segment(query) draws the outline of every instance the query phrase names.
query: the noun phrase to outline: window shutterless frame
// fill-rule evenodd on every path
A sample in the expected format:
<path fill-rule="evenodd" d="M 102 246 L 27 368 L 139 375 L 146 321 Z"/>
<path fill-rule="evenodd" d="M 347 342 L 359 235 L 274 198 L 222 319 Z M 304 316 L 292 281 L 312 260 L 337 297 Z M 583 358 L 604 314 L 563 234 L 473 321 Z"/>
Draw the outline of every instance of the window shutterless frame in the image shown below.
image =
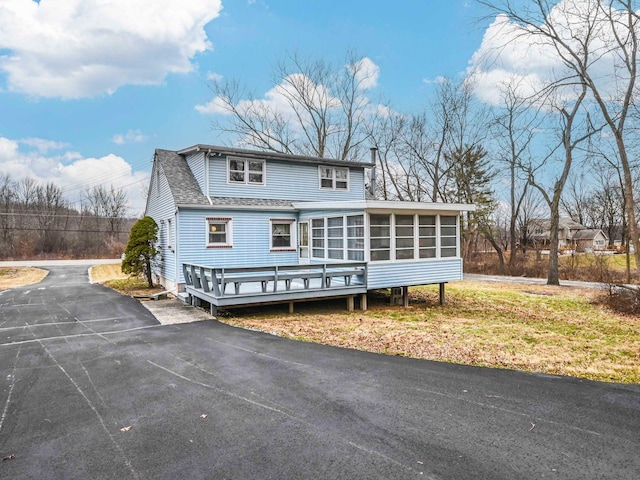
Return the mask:
<path fill-rule="evenodd" d="M 233 239 L 232 218 L 207 217 L 206 220 L 206 248 L 231 248 L 233 244 Z"/>
<path fill-rule="evenodd" d="M 227 183 L 231 184 L 266 185 L 266 164 L 265 160 L 258 160 L 235 157 L 227 157 Z"/>

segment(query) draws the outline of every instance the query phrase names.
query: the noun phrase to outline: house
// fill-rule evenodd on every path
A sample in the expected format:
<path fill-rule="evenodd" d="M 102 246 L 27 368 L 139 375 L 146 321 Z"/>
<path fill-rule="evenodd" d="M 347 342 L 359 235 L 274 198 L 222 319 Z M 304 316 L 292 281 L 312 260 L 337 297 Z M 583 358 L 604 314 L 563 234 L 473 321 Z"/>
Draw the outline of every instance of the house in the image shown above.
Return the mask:
<path fill-rule="evenodd" d="M 585 228 L 576 232 L 573 237 L 573 242 L 575 246 L 575 250 L 578 252 L 587 252 L 602 251 L 606 250 L 608 239 L 607 235 L 601 229 L 589 229 Z"/>
<path fill-rule="evenodd" d="M 580 252 L 602 251 L 606 249 L 608 238 L 606 234 L 600 229 L 590 229 L 568 217 L 561 217 L 559 221 L 558 239 L 560 251 L 569 250 Z M 550 219 L 536 219 L 531 221 L 530 228 L 532 232 L 529 236 L 530 241 L 539 247 L 543 248 L 549 246 L 550 234 Z"/>
<path fill-rule="evenodd" d="M 439 284 L 443 302 L 445 283 L 462 279 L 459 221 L 460 213 L 474 209 L 473 205 L 372 200 L 365 185 L 368 170 L 375 183 L 375 149 L 370 162 L 353 162 L 205 145 L 197 145 L 178 151 L 156 149 L 145 214 L 154 218 L 159 227 L 159 260 L 154 272 L 157 280 L 169 290 L 176 290 L 183 299 L 195 304 L 208 303 L 214 316 L 218 307 L 288 302 L 292 311 L 295 301 L 345 296 L 349 309 L 353 309 L 355 299 L 359 297 L 361 309 L 366 309 L 366 291 L 387 288 L 406 305 L 409 285 Z"/>

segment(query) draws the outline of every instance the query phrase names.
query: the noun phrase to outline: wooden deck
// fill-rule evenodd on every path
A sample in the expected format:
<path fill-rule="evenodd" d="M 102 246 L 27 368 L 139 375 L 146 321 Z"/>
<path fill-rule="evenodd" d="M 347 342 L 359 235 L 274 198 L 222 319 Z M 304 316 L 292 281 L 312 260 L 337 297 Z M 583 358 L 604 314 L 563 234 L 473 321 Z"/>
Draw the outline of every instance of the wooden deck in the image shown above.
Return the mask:
<path fill-rule="evenodd" d="M 366 311 L 367 273 L 367 264 L 363 262 L 330 263 L 303 265 L 287 265 L 256 267 L 222 268 L 192 264 L 183 264 L 183 270 L 187 299 L 191 304 L 200 305 L 203 300 L 210 305 L 212 315 L 216 315 L 218 307 L 230 307 L 274 303 L 289 303 L 289 311 L 293 311 L 294 302 L 317 299 L 343 297 L 347 299 L 347 307 L 350 311 L 354 309 L 356 295 L 361 295 L 360 307 Z"/>

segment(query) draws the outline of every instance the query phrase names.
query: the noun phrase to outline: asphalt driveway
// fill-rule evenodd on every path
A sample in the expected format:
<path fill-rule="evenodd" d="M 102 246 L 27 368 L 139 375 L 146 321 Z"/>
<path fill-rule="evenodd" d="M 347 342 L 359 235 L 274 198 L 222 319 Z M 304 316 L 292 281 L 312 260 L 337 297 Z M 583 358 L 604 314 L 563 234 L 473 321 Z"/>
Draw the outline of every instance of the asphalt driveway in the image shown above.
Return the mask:
<path fill-rule="evenodd" d="M 140 303 L 98 285 L 90 285 L 84 266 L 56 266 L 41 284 L 0 292 L 0 457 L 0 478 L 13 479 L 225 479 L 526 479 L 541 478 L 576 479 L 638 479 L 640 465 L 640 387 L 609 384 L 384 356 L 286 340 L 265 334 L 233 328 L 214 321 L 162 326 Z"/>

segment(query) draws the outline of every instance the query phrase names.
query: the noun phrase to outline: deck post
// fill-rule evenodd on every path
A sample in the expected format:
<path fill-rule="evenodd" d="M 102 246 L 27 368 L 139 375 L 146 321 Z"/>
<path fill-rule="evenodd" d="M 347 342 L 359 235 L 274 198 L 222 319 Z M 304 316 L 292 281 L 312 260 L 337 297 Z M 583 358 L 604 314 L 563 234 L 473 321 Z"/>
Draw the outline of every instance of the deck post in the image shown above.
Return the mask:
<path fill-rule="evenodd" d="M 293 314 L 294 312 L 294 303 L 295 302 L 291 301 L 289 303 L 289 314 Z"/>
<path fill-rule="evenodd" d="M 210 313 L 212 316 L 217 318 L 218 311 L 217 306 L 216 306 L 212 303 L 210 303 Z"/>
<path fill-rule="evenodd" d="M 360 308 L 362 311 L 366 311 L 368 307 L 367 302 L 367 293 L 363 293 L 365 294 L 361 294 L 360 299 Z"/>
<path fill-rule="evenodd" d="M 348 296 L 347 299 L 347 309 L 349 312 L 353 312 L 355 310 L 354 303 L 355 303 L 354 301 L 355 297 L 353 296 Z"/>
<path fill-rule="evenodd" d="M 402 288 L 402 300 L 404 308 L 409 306 L 409 294 L 408 296 L 409 291 L 409 287 L 407 286 L 406 286 Z"/>
<path fill-rule="evenodd" d="M 440 283 L 439 286 L 439 304 L 441 305 L 445 305 L 445 283 Z"/>

